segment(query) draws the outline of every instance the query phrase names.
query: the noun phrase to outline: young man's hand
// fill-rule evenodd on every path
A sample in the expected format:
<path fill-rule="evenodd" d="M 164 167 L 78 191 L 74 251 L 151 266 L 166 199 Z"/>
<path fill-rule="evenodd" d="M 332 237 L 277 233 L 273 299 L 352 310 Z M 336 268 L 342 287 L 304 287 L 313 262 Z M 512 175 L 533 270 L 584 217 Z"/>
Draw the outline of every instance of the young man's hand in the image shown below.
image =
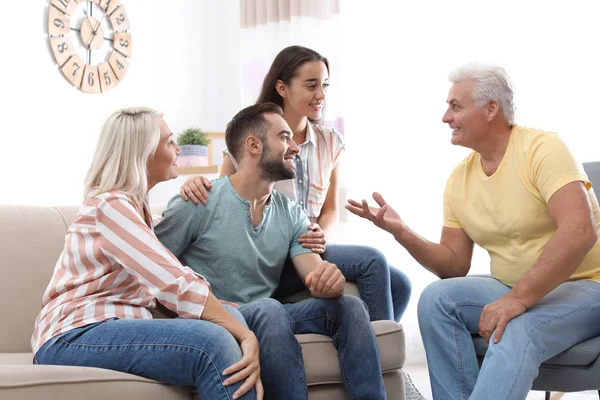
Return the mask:
<path fill-rule="evenodd" d="M 330 263 L 326 261 L 321 261 L 314 270 L 306 276 L 305 283 L 314 297 L 329 298 L 340 296 L 343 292 L 345 282 L 345 278 L 335 264 Z"/>

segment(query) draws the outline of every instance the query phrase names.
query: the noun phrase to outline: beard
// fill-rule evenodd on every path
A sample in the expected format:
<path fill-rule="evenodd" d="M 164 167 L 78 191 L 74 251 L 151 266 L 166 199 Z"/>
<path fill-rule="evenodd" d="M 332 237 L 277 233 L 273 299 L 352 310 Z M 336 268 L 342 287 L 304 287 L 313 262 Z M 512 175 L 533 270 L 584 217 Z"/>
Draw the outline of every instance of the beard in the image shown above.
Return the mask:
<path fill-rule="evenodd" d="M 261 178 L 270 181 L 275 182 L 283 180 L 292 179 L 296 177 L 296 169 L 288 167 L 283 159 L 280 159 L 263 141 L 263 152 L 259 163 Z M 290 155 L 287 152 L 284 157 Z"/>

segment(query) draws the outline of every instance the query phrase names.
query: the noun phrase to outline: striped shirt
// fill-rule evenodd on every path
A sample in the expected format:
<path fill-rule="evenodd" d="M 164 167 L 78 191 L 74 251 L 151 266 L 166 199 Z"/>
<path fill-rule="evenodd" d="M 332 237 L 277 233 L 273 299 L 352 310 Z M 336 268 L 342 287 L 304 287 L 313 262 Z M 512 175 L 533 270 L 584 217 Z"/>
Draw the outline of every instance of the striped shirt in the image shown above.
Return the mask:
<path fill-rule="evenodd" d="M 300 151 L 296 158 L 296 178 L 276 182 L 274 188 L 290 199 L 301 205 L 311 222 L 316 222 L 319 217 L 328 192 L 332 172 L 337 165 L 345 148 L 343 137 L 336 129 L 327 126 L 308 122 L 305 142 L 299 145 Z M 238 166 L 236 161 L 230 155 L 232 162 L 237 171 Z M 223 153 L 228 153 L 226 148 Z"/>
<path fill-rule="evenodd" d="M 188 267 L 182 265 L 157 239 L 151 226 L 150 212 L 145 204 L 141 213 L 125 194 L 115 191 L 86 198 L 66 236 L 64 249 L 55 266 L 53 275 L 42 299 L 42 309 L 36 320 L 31 343 L 34 354 L 48 339 L 72 329 L 112 318 L 133 319 L 152 319 L 151 311 L 156 305 L 156 300 L 182 317 L 200 319 L 208 297 L 210 287 L 207 281 Z"/>

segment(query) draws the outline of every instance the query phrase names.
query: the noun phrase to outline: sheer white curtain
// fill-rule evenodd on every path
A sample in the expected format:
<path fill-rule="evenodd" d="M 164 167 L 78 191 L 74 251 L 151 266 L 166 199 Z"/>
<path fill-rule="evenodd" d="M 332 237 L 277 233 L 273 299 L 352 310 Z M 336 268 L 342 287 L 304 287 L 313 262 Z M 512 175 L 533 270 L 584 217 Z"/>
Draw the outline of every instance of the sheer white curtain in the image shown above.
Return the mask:
<path fill-rule="evenodd" d="M 311 48 L 326 57 L 330 64 L 330 80 L 331 84 L 325 112 L 325 123 L 335 127 L 343 132 L 343 117 L 340 91 L 342 79 L 341 70 L 341 57 L 340 0 L 240 0 L 241 31 L 240 36 L 241 48 L 242 106 L 253 104 L 257 98 L 264 78 L 274 58 L 282 49 L 291 45 L 300 45 Z"/>

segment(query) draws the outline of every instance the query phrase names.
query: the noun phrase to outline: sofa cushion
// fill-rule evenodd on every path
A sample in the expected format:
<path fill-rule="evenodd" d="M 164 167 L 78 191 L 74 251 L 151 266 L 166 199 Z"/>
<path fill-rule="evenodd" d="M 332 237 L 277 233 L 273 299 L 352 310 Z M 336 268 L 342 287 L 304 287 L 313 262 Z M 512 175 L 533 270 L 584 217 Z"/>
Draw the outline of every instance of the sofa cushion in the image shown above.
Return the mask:
<path fill-rule="evenodd" d="M 83 399 L 90 400 L 119 399 L 138 400 L 189 399 L 193 388 L 166 385 L 134 375 L 104 369 L 94 368 L 58 366 L 32 365 L 32 353 L 21 353 L 17 354 L 0 354 L 0 398 L 11 399 L 79 400 Z"/>
<path fill-rule="evenodd" d="M 302 346 L 302 351 L 307 377 L 308 384 L 342 383 L 341 374 L 336 350 L 330 337 L 314 334 L 302 334 L 297 336 L 299 342 Z M 402 326 L 392 321 L 376 321 L 372 323 L 375 331 L 379 349 L 385 349 L 385 351 L 380 351 L 380 358 L 383 373 L 403 368 L 405 359 L 404 335 Z"/>
<path fill-rule="evenodd" d="M 70 386 L 74 385 L 78 387 L 99 382 L 109 382 L 117 384 L 125 383 L 139 389 L 140 384 L 147 383 L 152 383 L 154 388 L 158 383 L 132 375 L 103 369 L 75 367 L 32 365 L 33 354 L 29 353 L 1 353 L 0 358 L 0 390 L 9 389 L 35 390 L 41 386 Z M 307 376 L 307 384 L 312 385 L 342 383 L 337 353 L 330 338 L 326 336 L 314 334 L 297 335 L 298 340 L 302 346 L 302 350 Z M 372 323 L 375 331 L 379 348 L 386 351 L 380 351 L 381 366 L 384 373 L 400 369 L 405 362 L 404 337 L 402 326 L 392 321 L 377 321 Z"/>

